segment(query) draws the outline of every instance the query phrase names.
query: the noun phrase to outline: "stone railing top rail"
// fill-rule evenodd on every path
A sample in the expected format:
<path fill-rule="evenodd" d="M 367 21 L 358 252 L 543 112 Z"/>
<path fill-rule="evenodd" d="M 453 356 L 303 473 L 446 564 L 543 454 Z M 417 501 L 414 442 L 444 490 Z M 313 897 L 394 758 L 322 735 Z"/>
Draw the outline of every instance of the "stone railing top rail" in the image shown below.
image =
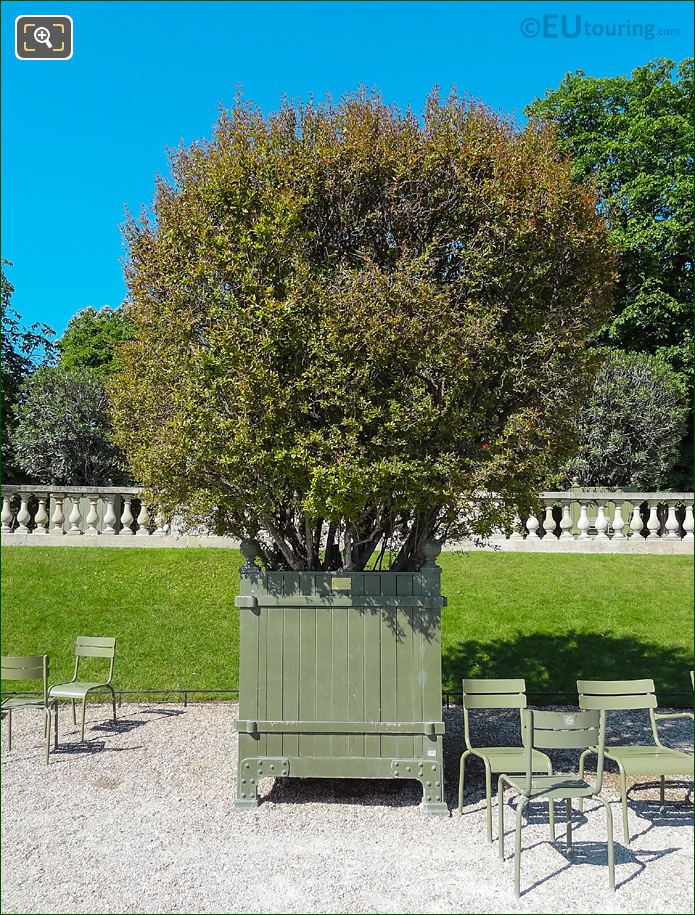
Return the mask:
<path fill-rule="evenodd" d="M 575 487 L 566 490 L 542 491 L 537 495 L 541 500 L 602 501 L 613 502 L 617 499 L 630 502 L 660 501 L 693 501 L 694 496 L 693 492 L 658 491 L 632 491 L 628 489 L 598 489 Z M 1 489 L 2 494 L 39 493 L 50 493 L 70 495 L 105 495 L 114 494 L 139 496 L 143 491 L 141 487 L 106 486 L 99 487 L 94 486 L 32 484 L 2 484 Z M 479 498 L 495 498 L 493 493 L 479 493 Z"/>
<path fill-rule="evenodd" d="M 36 494 L 41 493 L 48 493 L 70 495 L 81 495 L 85 496 L 96 495 L 109 495 L 114 494 L 139 496 L 143 491 L 141 487 L 106 486 L 102 487 L 90 486 L 78 486 L 27 484 L 16 485 L 8 484 L 3 484 L 0 489 L 3 495 L 26 493 Z"/>
<path fill-rule="evenodd" d="M 649 492 L 633 491 L 625 489 L 607 489 L 603 490 L 593 489 L 571 488 L 567 490 L 539 492 L 540 500 L 567 500 L 578 501 L 582 500 L 591 501 L 609 501 L 613 502 L 617 499 L 630 502 L 658 501 L 662 502 L 666 500 L 687 501 L 693 501 L 693 492 L 681 492 L 663 491 Z"/>

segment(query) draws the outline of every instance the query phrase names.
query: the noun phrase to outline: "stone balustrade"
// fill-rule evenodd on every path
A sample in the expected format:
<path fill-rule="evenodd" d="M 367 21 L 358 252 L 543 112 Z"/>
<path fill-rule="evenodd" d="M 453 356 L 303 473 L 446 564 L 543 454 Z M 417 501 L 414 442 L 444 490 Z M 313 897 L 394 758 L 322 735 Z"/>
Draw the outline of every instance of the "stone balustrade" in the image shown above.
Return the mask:
<path fill-rule="evenodd" d="M 451 550 L 489 549 L 519 551 L 688 553 L 694 550 L 693 493 L 673 492 L 640 492 L 578 489 L 543 492 L 539 495 L 540 511 L 515 520 L 510 532 L 497 532 L 483 545 L 468 540 L 447 543 L 443 548 Z M 137 546 L 236 546 L 239 542 L 233 538 L 189 534 L 179 531 L 160 515 L 153 515 L 141 498 L 142 490 L 136 487 L 106 487 L 3 485 L 2 490 L 2 544 Z"/>
<path fill-rule="evenodd" d="M 694 537 L 693 493 L 677 492 L 646 492 L 573 488 L 566 491 L 547 491 L 539 494 L 540 512 L 533 512 L 524 519 L 518 517 L 514 520 L 511 532 L 494 534 L 483 548 L 521 551 L 592 552 L 692 553 Z M 475 549 L 476 545 L 466 540 L 448 544 L 445 549 Z"/>
<path fill-rule="evenodd" d="M 135 487 L 104 487 L 64 486 L 42 487 L 30 485 L 12 486 L 2 485 L 2 498 L 1 531 L 5 543 L 24 537 L 38 538 L 53 537 L 84 537 L 86 544 L 90 538 L 101 536 L 126 538 L 131 537 L 149 538 L 170 536 L 170 527 L 160 515 L 152 518 L 148 508 L 141 498 L 142 489 Z"/>

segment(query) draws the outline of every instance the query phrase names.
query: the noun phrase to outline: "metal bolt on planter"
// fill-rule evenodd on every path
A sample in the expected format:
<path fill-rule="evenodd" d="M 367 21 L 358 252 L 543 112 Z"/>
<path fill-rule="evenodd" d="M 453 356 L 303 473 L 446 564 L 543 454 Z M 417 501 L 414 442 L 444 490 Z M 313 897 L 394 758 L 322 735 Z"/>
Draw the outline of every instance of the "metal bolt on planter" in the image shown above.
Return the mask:
<path fill-rule="evenodd" d="M 441 700 L 441 609 L 447 604 L 440 591 L 440 570 L 435 561 L 442 547 L 434 541 L 426 542 L 424 566 L 417 572 L 262 572 L 255 563 L 259 550 L 255 541 L 244 541 L 241 546 L 245 561 L 240 570 L 241 588 L 235 602 L 240 611 L 240 664 L 239 719 L 234 723 L 239 733 L 239 759 L 236 808 L 256 808 L 258 780 L 263 777 L 387 778 L 420 780 L 423 788 L 422 813 L 450 815 L 444 799 L 442 743 L 444 731 Z"/>

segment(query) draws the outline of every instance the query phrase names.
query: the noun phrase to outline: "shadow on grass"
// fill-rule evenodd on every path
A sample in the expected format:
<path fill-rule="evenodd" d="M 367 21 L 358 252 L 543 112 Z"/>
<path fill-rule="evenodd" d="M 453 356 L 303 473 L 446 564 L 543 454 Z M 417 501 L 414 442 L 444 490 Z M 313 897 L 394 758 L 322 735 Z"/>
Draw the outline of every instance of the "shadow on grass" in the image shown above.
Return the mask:
<path fill-rule="evenodd" d="M 666 646 L 633 638 L 571 632 L 562 635 L 524 634 L 486 641 L 463 640 L 454 645 L 443 646 L 443 678 L 446 690 L 460 691 L 463 677 L 506 678 L 523 676 L 532 703 L 543 702 L 543 694 L 547 694 L 547 702 L 576 701 L 576 679 L 624 679 L 653 678 L 662 704 L 688 708 L 693 703 L 688 674 L 693 665 L 692 653 L 678 647 Z M 644 613 L 653 613 L 654 609 L 646 608 Z"/>

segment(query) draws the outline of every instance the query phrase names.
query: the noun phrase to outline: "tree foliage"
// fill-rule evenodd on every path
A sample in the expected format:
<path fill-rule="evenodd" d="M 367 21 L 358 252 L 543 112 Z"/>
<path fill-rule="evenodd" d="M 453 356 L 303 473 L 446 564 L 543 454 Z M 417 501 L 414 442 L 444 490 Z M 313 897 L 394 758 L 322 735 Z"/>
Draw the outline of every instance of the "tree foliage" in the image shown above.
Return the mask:
<path fill-rule="evenodd" d="M 2 428 L 2 474 L 5 481 L 18 482 L 20 473 L 11 444 L 11 437 L 15 424 L 14 411 L 22 384 L 37 365 L 50 361 L 54 357 L 53 330 L 45 324 L 38 322 L 27 328 L 22 325 L 20 315 L 10 306 L 14 288 L 5 273 L 4 266 L 11 266 L 9 261 L 3 259 L 0 274 L 0 289 L 2 332 L 1 336 L 2 344 L 1 360 L 2 364 L 1 414 Z"/>
<path fill-rule="evenodd" d="M 67 484 L 100 486 L 128 482 L 128 475 L 120 453 L 112 441 L 107 396 L 102 383 L 90 369 L 68 369 L 58 366 L 38 368 L 22 386 L 16 411 L 17 423 L 11 441 L 17 463 L 30 479 L 47 484 Z"/>
<path fill-rule="evenodd" d="M 619 275 L 614 298 L 613 316 L 599 334 L 599 343 L 625 350 L 662 355 L 689 382 L 692 358 L 693 230 L 693 58 L 683 60 L 674 71 L 674 61 L 659 59 L 634 70 L 630 77 L 592 78 L 580 71 L 566 76 L 558 89 L 529 105 L 528 114 L 555 125 L 561 149 L 572 154 L 573 173 L 579 182 L 592 176 L 601 195 L 601 209 L 607 216 L 611 241 L 617 253 Z"/>
<path fill-rule="evenodd" d="M 93 371 L 97 377 L 104 379 L 119 368 L 118 347 L 132 336 L 131 324 L 123 307 L 114 309 L 105 306 L 98 310 L 90 306 L 73 316 L 58 344 L 59 360 L 61 365 L 67 369 L 87 368 Z"/>
<path fill-rule="evenodd" d="M 489 509 L 457 521 L 472 492 L 498 492 L 507 512 L 528 501 L 530 491 L 572 453 L 571 427 L 591 368 L 584 341 L 606 322 L 613 266 L 592 188 L 577 188 L 551 128 L 531 126 L 522 131 L 478 104 L 456 98 L 429 98 L 423 121 L 385 105 L 378 96 L 360 93 L 335 104 L 288 104 L 268 119 L 244 102 L 221 114 L 211 140 L 180 149 L 171 156 L 172 182 L 158 181 L 152 217 L 127 222 L 129 311 L 136 338 L 121 349 L 122 368 L 111 385 L 116 438 L 153 501 L 169 512 L 184 506 L 188 520 L 205 519 L 217 532 L 261 537 L 266 565 L 294 569 L 359 569 L 393 547 L 392 569 L 410 569 L 420 561 L 425 538 L 461 533 L 464 525 L 483 534 L 499 516 Z"/>
<path fill-rule="evenodd" d="M 579 449 L 568 469 L 570 479 L 576 479 L 582 486 L 635 486 L 644 490 L 656 491 L 670 483 L 670 476 L 678 456 L 678 448 L 687 413 L 687 405 L 682 380 L 662 358 L 645 355 L 605 351 L 602 366 L 595 380 L 588 402 L 579 419 Z"/>

